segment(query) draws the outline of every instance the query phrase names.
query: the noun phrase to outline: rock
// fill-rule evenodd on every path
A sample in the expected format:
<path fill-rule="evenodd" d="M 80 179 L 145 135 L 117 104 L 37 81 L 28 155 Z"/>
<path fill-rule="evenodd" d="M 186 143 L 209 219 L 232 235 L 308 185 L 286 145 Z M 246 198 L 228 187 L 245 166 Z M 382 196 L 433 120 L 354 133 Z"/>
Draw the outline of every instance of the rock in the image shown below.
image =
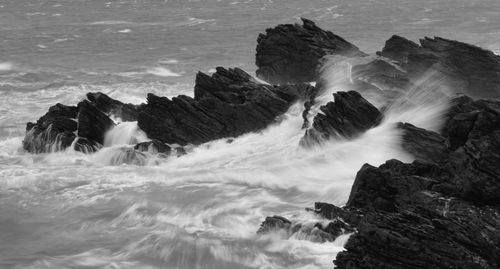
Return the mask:
<path fill-rule="evenodd" d="M 383 49 L 381 52 L 377 52 L 377 55 L 383 56 L 394 60 L 398 62 L 404 66 L 408 61 L 408 56 L 413 53 L 417 53 L 422 49 L 419 45 L 401 36 L 394 35 L 388 40 L 387 40 Z"/>
<path fill-rule="evenodd" d="M 26 135 L 23 144 L 27 151 L 37 153 L 62 150 L 74 144 L 74 150 L 91 153 L 103 146 L 105 133 L 115 124 L 109 117 L 119 118 L 124 121 L 138 121 L 138 126 L 154 141 L 137 145 L 137 149 L 143 151 L 150 150 L 162 153 L 171 151 L 166 144 L 175 144 L 183 146 L 189 144 L 195 145 L 222 138 L 238 136 L 245 133 L 262 130 L 272 123 L 299 99 L 310 100 L 315 93 L 315 88 L 307 84 L 275 86 L 260 83 L 241 69 L 226 69 L 219 67 L 212 77 L 202 73 L 197 74 L 194 98 L 182 95 L 171 99 L 148 94 L 148 103 L 137 106 L 120 102 L 102 93 L 88 93 L 87 98 L 74 107 L 69 107 L 58 104 L 50 109 L 48 113 L 36 123 L 28 123 Z M 179 156 L 186 154 L 185 148 L 177 147 L 174 152 Z"/>
<path fill-rule="evenodd" d="M 357 176 L 345 210 L 349 212 L 354 208 L 363 211 L 356 226 L 358 232 L 351 237 L 345 246 L 346 250 L 338 255 L 335 261 L 337 268 L 497 268 L 500 255 L 500 216 L 498 208 L 487 206 L 478 206 L 466 200 L 449 196 L 446 190 L 435 191 L 437 183 L 447 181 L 457 175 L 434 164 L 415 162 L 408 165 L 392 159 L 378 168 L 366 165 L 361 169 Z"/>
<path fill-rule="evenodd" d="M 447 113 L 441 137 L 435 134 L 433 140 L 422 140 L 421 145 L 428 144 L 432 141 L 433 146 L 432 150 L 424 150 L 420 146 L 419 152 L 424 153 L 422 160 L 427 155 L 427 161 L 434 161 L 454 176 L 434 186 L 434 190 L 444 192 L 448 195 L 458 197 L 479 204 L 497 204 L 500 200 L 500 169 L 498 165 L 500 161 L 500 100 L 474 100 L 465 96 L 461 96 L 452 100 L 452 105 Z M 440 147 L 439 140 L 445 138 Z M 444 158 L 439 152 L 446 153 Z M 447 153 L 442 151 L 447 146 Z M 438 158 L 434 158 L 430 155 L 439 156 Z M 413 141 L 411 145 L 417 145 Z"/>
<path fill-rule="evenodd" d="M 448 148 L 446 139 L 444 137 L 437 133 L 416 127 L 408 123 L 398 123 L 397 127 L 403 131 L 402 144 L 403 149 L 405 150 L 418 160 L 428 162 L 438 162 L 448 157 L 450 152 Z"/>
<path fill-rule="evenodd" d="M 473 100 L 465 95 L 452 99 L 450 108 L 445 117 L 445 124 L 440 133 L 425 130 L 407 123 L 398 123 L 397 127 L 402 131 L 402 147 L 417 158 L 412 164 L 391 159 L 377 168 L 366 163 L 356 175 L 347 204 L 343 208 L 325 203 L 316 203 L 314 209 L 307 209 L 332 222 L 325 226 L 318 223 L 304 239 L 313 240 L 333 240 L 341 234 L 354 232 L 344 246 L 346 250 L 338 254 L 334 262 L 337 268 L 389 268 L 393 269 L 414 268 L 500 268 L 500 160 L 500 101 L 492 99 Z M 309 230 L 292 225 L 286 231 L 293 234 Z"/>
<path fill-rule="evenodd" d="M 500 56 L 496 55 L 492 52 L 473 45 L 438 37 L 432 38 L 427 37 L 420 40 L 420 46 L 401 37 L 393 36 L 386 44 L 383 50 L 378 54 L 406 64 L 401 65 L 408 71 L 408 74 L 415 82 L 425 76 L 427 80 L 433 80 L 442 84 L 448 84 L 448 88 L 454 93 L 461 93 L 466 94 L 474 98 L 500 98 Z"/>
<path fill-rule="evenodd" d="M 360 51 L 357 47 L 340 37 L 320 28 L 312 21 L 302 18 L 303 25 L 293 24 L 287 24 L 279 25 L 274 28 L 266 29 L 266 34 L 260 34 L 257 41 L 256 56 L 256 64 L 258 68 L 256 72 L 258 77 L 273 84 L 281 84 L 316 81 L 316 70 L 320 60 L 323 56 L 332 54 L 341 55 L 349 57 L 356 56 L 365 56 L 366 54 Z"/>
<path fill-rule="evenodd" d="M 353 232 L 353 228 L 342 220 L 338 218 L 334 219 L 325 226 L 321 223 L 309 223 L 303 224 L 297 223 L 293 224 L 290 220 L 280 216 L 275 216 L 271 217 L 267 217 L 257 232 L 259 234 L 267 234 L 271 232 L 277 232 L 286 235 L 288 238 L 293 237 L 314 242 L 332 242 L 340 235 Z"/>
<path fill-rule="evenodd" d="M 96 150 L 104 144 L 104 139 L 106 131 L 113 127 L 114 123 L 109 117 L 94 106 L 88 100 L 83 100 L 77 105 L 78 111 L 77 119 L 78 123 L 77 136 L 83 138 L 87 139 L 92 145 Z"/>
<path fill-rule="evenodd" d="M 264 234 L 268 233 L 272 231 L 281 230 L 286 230 L 290 228 L 291 226 L 291 221 L 283 217 L 274 215 L 276 216 L 268 217 L 267 216 L 265 220 L 261 225 L 261 226 L 257 232 L 259 234 Z"/>
<path fill-rule="evenodd" d="M 420 162 L 416 161 L 411 164 L 405 164 L 397 160 L 389 160 L 384 164 L 377 168 L 370 165 L 366 164 L 359 170 L 354 181 L 348 201 L 346 206 L 360 209 L 381 210 L 391 212 L 395 211 L 399 208 L 404 206 L 412 201 L 414 194 L 422 190 L 431 190 L 432 186 L 447 179 L 450 175 L 444 170 L 434 164 Z"/>
<path fill-rule="evenodd" d="M 334 102 L 330 102 L 320 108 L 322 113 L 318 113 L 314 118 L 312 128 L 306 131 L 305 135 L 301 141 L 301 144 L 306 146 L 315 144 L 334 137 L 353 138 L 359 135 L 367 130 L 376 126 L 380 123 L 383 117 L 379 110 L 362 97 L 360 94 L 354 91 L 340 92 L 334 93 Z"/>
<path fill-rule="evenodd" d="M 95 92 L 93 93 L 87 93 L 87 98 L 94 106 L 107 115 L 112 117 L 121 119 L 123 121 L 137 121 L 138 111 L 138 107 L 132 104 L 125 104 L 117 100 L 111 98 L 105 94 L 100 92 Z"/>
<path fill-rule="evenodd" d="M 77 122 L 78 109 L 74 106 L 66 106 L 61 104 L 57 104 L 49 108 L 48 112 L 35 123 L 27 122 L 26 133 L 23 142 L 23 148 L 27 151 L 33 153 L 39 153 L 59 151 L 68 147 L 72 144 L 76 137 L 75 133 L 78 127 Z"/>
<path fill-rule="evenodd" d="M 498 210 L 490 208 L 478 208 L 469 203 L 458 200 L 449 200 L 441 196 L 435 196 L 427 194 L 427 202 L 434 205 L 439 203 L 440 207 L 428 206 L 422 203 L 397 213 L 383 213 L 375 211 L 367 213 L 357 227 L 358 233 L 350 237 L 345 247 L 346 251 L 339 253 L 334 262 L 337 268 L 382 268 L 397 269 L 410 268 L 414 269 L 421 268 L 498 268 L 500 259 L 500 229 Z"/>
<path fill-rule="evenodd" d="M 101 147 L 104 141 L 105 132 L 115 125 L 108 117 L 88 101 L 84 100 L 76 106 L 66 106 L 58 104 L 50 108 L 48 112 L 35 123 L 28 123 L 25 138 L 23 141 L 23 148 L 29 152 L 34 153 L 39 153 L 60 151 L 70 147 L 74 142 L 74 149 L 78 151 L 87 152 L 93 152 Z"/>
<path fill-rule="evenodd" d="M 292 103 L 313 91 L 312 86 L 302 85 L 271 86 L 259 83 L 241 69 L 226 69 L 219 67 L 212 77 L 202 73 L 197 73 L 194 98 L 182 95 L 171 99 L 148 94 L 148 103 L 141 107 L 138 119 L 138 125 L 147 134 L 149 138 L 156 139 L 164 143 L 184 145 L 191 144 L 200 144 L 216 139 L 228 137 L 235 137 L 248 132 L 259 131 L 275 121 L 276 117 L 286 112 Z"/>

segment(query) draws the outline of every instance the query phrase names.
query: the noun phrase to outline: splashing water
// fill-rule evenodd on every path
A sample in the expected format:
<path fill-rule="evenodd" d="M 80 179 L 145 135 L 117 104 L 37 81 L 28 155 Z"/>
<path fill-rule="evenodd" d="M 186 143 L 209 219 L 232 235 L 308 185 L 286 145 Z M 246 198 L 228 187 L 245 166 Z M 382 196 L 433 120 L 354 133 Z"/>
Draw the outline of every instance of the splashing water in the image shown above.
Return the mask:
<path fill-rule="evenodd" d="M 149 140 L 134 122 L 120 123 L 106 134 L 105 147 L 95 154 L 84 154 L 70 150 L 47 154 L 29 155 L 18 149 L 21 137 L 0 142 L 0 178 L 0 230 L 1 240 L 15 239 L 12 244 L 0 246 L 0 266 L 18 264 L 17 268 L 111 268 L 194 268 L 328 268 L 337 252 L 341 251 L 349 235 L 340 236 L 335 242 L 317 243 L 300 234 L 288 237 L 278 233 L 257 236 L 256 231 L 265 217 L 271 215 L 281 215 L 310 227 L 317 221 L 324 221 L 302 209 L 319 200 L 341 206 L 346 202 L 356 173 L 364 163 L 379 165 L 392 157 L 408 162 L 413 159 L 399 146 L 401 133 L 394 125 L 400 121 L 409 122 L 423 128 L 439 128 L 441 115 L 447 106 L 446 102 L 436 102 L 433 95 L 423 93 L 427 84 L 423 83 L 391 104 L 381 125 L 368 131 L 354 140 L 332 140 L 310 150 L 298 146 L 303 135 L 302 102 L 292 106 L 281 121 L 260 132 L 247 134 L 231 140 L 223 139 L 197 146 L 186 156 L 164 158 L 148 153 L 139 153 L 133 150 L 133 144 Z M 338 81 L 349 81 L 349 72 L 337 72 L 328 80 L 329 88 L 317 97 L 317 106 L 332 100 L 332 93 L 339 90 Z M 411 100 L 413 105 L 406 105 L 405 100 Z"/>
<path fill-rule="evenodd" d="M 117 145 L 134 145 L 142 142 L 149 141 L 146 134 L 141 130 L 139 128 L 136 121 L 134 122 L 122 122 L 115 126 L 105 134 L 104 145 L 106 147 Z"/>

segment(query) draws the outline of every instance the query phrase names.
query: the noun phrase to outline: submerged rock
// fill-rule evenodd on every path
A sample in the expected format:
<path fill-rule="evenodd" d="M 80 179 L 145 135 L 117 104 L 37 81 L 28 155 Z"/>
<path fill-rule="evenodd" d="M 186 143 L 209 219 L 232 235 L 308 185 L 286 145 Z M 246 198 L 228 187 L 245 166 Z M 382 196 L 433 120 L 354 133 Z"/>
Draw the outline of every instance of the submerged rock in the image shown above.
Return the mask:
<path fill-rule="evenodd" d="M 320 108 L 322 113 L 318 113 L 314 118 L 312 128 L 307 130 L 305 135 L 301 141 L 301 145 L 312 145 L 334 137 L 349 138 L 353 138 L 359 135 L 363 132 L 378 125 L 381 121 L 383 117 L 379 110 L 371 104 L 357 92 L 353 91 L 347 92 L 338 92 L 333 94 L 334 98 L 334 102 L 330 102 Z"/>
<path fill-rule="evenodd" d="M 162 153 L 160 154 L 170 155 L 172 149 L 170 146 L 163 143 L 157 140 L 153 140 L 151 141 L 143 142 L 139 143 L 134 146 L 134 149 L 141 152 L 148 152 L 154 154 Z"/>
<path fill-rule="evenodd" d="M 148 94 L 148 103 L 141 108 L 138 119 L 138 125 L 150 138 L 159 140 L 164 143 L 185 145 L 190 144 L 198 144 L 225 137 L 235 137 L 248 132 L 261 130 L 275 121 L 276 117 L 286 112 L 292 103 L 312 91 L 309 85 L 301 85 L 271 86 L 259 83 L 241 69 L 225 69 L 219 66 L 216 73 L 211 76 L 201 73 L 197 73 L 194 98 L 182 95 L 171 99 Z"/>
<path fill-rule="evenodd" d="M 302 18 L 303 25 L 295 24 L 287 24 L 279 25 L 274 28 L 266 29 L 266 34 L 260 34 L 257 41 L 256 56 L 256 64 L 258 68 L 256 72 L 257 76 L 262 79 L 274 84 L 280 84 L 315 81 L 317 75 L 316 70 L 319 64 L 319 60 L 324 56 L 333 54 L 347 56 L 365 56 L 366 54 L 360 51 L 357 47 L 340 37 L 328 31 L 321 29 L 313 22 L 307 19 Z"/>

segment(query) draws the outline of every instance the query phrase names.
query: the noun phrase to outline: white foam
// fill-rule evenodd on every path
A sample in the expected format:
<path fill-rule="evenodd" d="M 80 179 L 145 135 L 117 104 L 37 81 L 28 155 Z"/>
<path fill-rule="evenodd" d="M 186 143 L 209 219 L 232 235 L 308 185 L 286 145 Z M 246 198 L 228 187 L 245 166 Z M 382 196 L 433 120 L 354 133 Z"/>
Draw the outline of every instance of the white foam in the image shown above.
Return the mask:
<path fill-rule="evenodd" d="M 127 24 L 131 24 L 131 22 L 125 21 L 113 20 L 110 20 L 106 21 L 99 21 L 90 23 L 89 25 L 114 25 Z"/>
<path fill-rule="evenodd" d="M 178 77 L 182 75 L 178 73 L 176 73 L 164 67 L 155 67 L 153 68 L 147 69 L 147 73 L 158 76 L 165 77 Z"/>
<path fill-rule="evenodd" d="M 104 147 L 108 147 L 118 145 L 133 145 L 139 143 L 144 142 L 149 140 L 144 132 L 138 127 L 137 122 L 121 122 L 105 133 Z"/>
<path fill-rule="evenodd" d="M 175 64 L 179 63 L 179 61 L 175 59 L 171 59 L 167 58 L 168 59 L 162 59 L 158 61 L 158 63 L 163 64 Z"/>
<path fill-rule="evenodd" d="M 9 71 L 13 69 L 13 64 L 9 62 L 0 62 L 0 71 Z"/>
<path fill-rule="evenodd" d="M 127 28 L 128 29 L 119 30 L 116 32 L 121 33 L 128 33 L 132 32 L 132 30 Z"/>

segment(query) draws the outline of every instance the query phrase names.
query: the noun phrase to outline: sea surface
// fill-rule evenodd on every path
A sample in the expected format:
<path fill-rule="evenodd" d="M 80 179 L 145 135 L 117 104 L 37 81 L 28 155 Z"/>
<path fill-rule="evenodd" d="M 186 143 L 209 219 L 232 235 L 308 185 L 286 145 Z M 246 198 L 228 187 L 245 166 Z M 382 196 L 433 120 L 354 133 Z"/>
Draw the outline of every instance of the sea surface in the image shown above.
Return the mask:
<path fill-rule="evenodd" d="M 320 147 L 306 150 L 297 145 L 302 135 L 302 104 L 295 104 L 279 122 L 258 133 L 246 134 L 227 144 L 226 140 L 215 141 L 193 148 L 186 156 L 163 159 L 150 155 L 141 166 L 122 163 L 119 150 L 136 140 L 147 139 L 134 122 L 123 124 L 109 132 L 106 148 L 94 154 L 87 155 L 69 150 L 47 154 L 31 155 L 21 149 L 27 121 L 35 121 L 56 103 L 73 105 L 82 100 L 87 92 L 100 91 L 124 102 L 140 104 L 149 92 L 170 97 L 181 94 L 192 95 L 195 75 L 198 71 L 212 73 L 216 66 L 239 67 L 254 75 L 256 37 L 267 28 L 282 23 L 296 23 L 302 17 L 312 19 L 321 27 L 332 31 L 370 53 L 381 50 L 385 41 L 395 33 L 416 41 L 425 36 L 438 36 L 459 40 L 500 52 L 500 1 L 496 0 L 300 0 L 220 0 L 216 1 L 130 0 L 113 1 L 83 0 L 0 0 L 0 268 L 215 268 L 332 268 L 332 261 L 349 237 L 348 233 L 333 242 L 319 243 L 301 232 L 290 237 L 284 234 L 257 235 L 256 231 L 266 216 L 281 215 L 310 227 L 320 219 L 304 211 L 318 200 L 342 206 L 347 200 L 355 174 L 364 163 L 379 165 L 388 159 L 413 160 L 399 148 L 400 135 L 392 123 L 405 120 L 423 128 L 438 129 L 446 103 L 432 104 L 423 99 L 420 106 L 411 110 L 400 107 L 389 112 L 384 123 L 352 141 L 333 140 Z M 331 99 L 331 93 L 337 90 L 333 77 L 330 91 L 320 98 L 324 104 Z"/>

